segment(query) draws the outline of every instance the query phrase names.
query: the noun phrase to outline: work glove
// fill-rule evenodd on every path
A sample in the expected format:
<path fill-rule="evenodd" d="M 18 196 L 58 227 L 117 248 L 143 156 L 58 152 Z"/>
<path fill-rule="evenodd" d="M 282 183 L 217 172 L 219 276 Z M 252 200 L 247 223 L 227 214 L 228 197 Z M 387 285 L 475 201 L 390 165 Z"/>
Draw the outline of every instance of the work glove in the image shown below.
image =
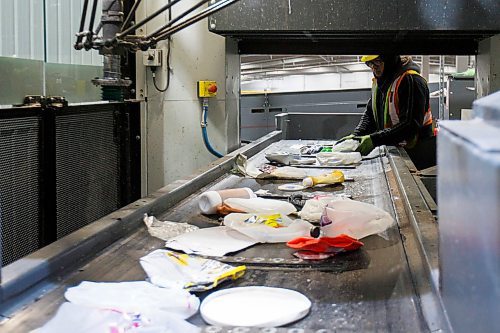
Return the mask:
<path fill-rule="evenodd" d="M 362 156 L 363 155 L 367 155 L 373 150 L 374 146 L 370 135 L 366 135 L 364 136 L 356 136 L 352 139 L 359 140 L 360 144 L 356 151 L 360 152 Z"/>
<path fill-rule="evenodd" d="M 355 135 L 354 134 L 350 134 L 350 135 L 345 136 L 340 139 L 337 141 L 336 141 L 335 145 L 345 141 L 347 140 L 354 139 Z"/>

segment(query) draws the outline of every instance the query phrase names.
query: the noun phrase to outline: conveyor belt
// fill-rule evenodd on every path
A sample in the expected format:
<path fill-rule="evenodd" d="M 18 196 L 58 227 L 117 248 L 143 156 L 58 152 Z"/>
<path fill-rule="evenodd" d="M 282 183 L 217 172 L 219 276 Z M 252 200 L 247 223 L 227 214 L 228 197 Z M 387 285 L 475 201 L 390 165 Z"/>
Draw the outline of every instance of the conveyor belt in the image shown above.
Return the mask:
<path fill-rule="evenodd" d="M 383 237 L 376 235 L 363 239 L 365 246 L 359 251 L 339 255 L 323 262 L 305 262 L 292 256 L 293 251 L 282 244 L 258 244 L 245 250 L 218 259 L 226 262 L 244 264 L 249 268 L 241 279 L 224 284 L 217 289 L 241 286 L 251 286 L 260 285 L 293 289 L 305 294 L 313 303 L 310 314 L 303 319 L 280 329 L 253 330 L 249 332 L 384 332 L 426 332 L 431 330 L 424 318 L 419 296 L 415 288 L 407 259 L 409 255 L 418 255 L 405 249 L 398 226 L 394 225 Z M 17 312 L 0 327 L 1 332 L 27 332 L 44 324 L 55 312 L 64 299 L 63 294 L 67 287 L 73 286 L 85 280 L 96 281 L 119 281 L 142 280 L 146 277 L 139 263 L 139 257 L 163 246 L 163 241 L 150 236 L 143 226 L 127 237 L 121 239 L 94 256 L 86 265 L 71 272 L 62 272 L 58 278 L 43 282 L 41 287 L 48 291 L 35 302 Z M 349 194 L 354 199 L 373 204 L 387 211 L 398 220 L 389 182 L 396 183 L 387 158 L 380 157 L 365 161 L 358 168 L 344 170 L 347 177 L 353 178 L 353 182 L 346 182 L 340 186 L 323 188 L 324 191 Z M 196 197 L 203 191 L 246 186 L 254 190 L 266 189 L 273 193 L 289 194 L 276 189 L 279 183 L 290 182 L 246 178 L 231 174 L 226 174 L 157 216 L 161 220 L 166 220 L 191 223 L 200 227 L 209 227 L 220 224 L 218 217 L 201 215 L 197 207 Z M 188 321 L 203 327 L 205 332 L 229 332 L 229 329 L 207 327 L 198 313 Z M 251 159 L 254 163 L 264 162 L 264 150 Z M 283 141 L 276 144 L 286 147 L 296 141 Z M 210 292 L 197 294 L 202 300 Z M 240 329 L 231 332 L 248 332 Z M 326 171 L 317 169 L 318 173 Z"/>

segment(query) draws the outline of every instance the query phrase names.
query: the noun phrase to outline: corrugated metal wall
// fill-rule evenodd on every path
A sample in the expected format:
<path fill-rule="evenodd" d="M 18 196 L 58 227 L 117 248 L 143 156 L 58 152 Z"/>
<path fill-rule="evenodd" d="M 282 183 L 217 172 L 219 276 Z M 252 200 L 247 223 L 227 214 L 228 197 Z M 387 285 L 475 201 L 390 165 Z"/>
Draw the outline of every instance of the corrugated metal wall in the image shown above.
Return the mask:
<path fill-rule="evenodd" d="M 13 57 L 36 60 L 44 60 L 51 63 L 92 65 L 102 65 L 102 57 L 95 51 L 76 51 L 73 47 L 75 39 L 75 34 L 79 28 L 80 19 L 84 0 L 1 0 L 0 11 L 0 56 Z M 99 1 L 96 21 L 99 21 L 101 6 Z"/>
<path fill-rule="evenodd" d="M 0 56 L 14 57 L 37 60 L 44 60 L 44 54 L 43 17 L 43 0 L 1 0 L 0 13 L 0 29 L 1 33 L 0 46 Z M 25 24 L 20 24 L 17 22 L 25 22 Z"/>

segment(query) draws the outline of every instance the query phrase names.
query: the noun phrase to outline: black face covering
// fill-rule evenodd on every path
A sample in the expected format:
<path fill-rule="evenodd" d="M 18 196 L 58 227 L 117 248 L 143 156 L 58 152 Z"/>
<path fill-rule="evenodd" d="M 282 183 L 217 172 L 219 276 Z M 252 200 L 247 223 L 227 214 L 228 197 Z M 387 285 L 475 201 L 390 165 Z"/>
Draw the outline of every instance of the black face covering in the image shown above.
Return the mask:
<path fill-rule="evenodd" d="M 377 80 L 379 86 L 383 91 L 386 86 L 390 85 L 399 72 L 402 65 L 401 60 L 399 55 L 391 54 L 384 54 L 379 57 L 384 63 L 384 70 L 382 76 Z"/>

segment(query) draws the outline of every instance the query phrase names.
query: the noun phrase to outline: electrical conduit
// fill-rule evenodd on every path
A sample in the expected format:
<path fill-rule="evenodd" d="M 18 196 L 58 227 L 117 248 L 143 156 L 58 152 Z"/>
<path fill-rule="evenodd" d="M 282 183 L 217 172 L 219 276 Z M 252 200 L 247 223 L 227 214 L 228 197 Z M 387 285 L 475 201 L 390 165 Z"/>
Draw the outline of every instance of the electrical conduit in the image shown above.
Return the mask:
<path fill-rule="evenodd" d="M 208 103 L 208 98 L 203 98 L 202 111 L 202 120 L 201 124 L 203 139 L 205 145 L 209 152 L 211 153 L 218 158 L 223 157 L 223 155 L 214 149 L 211 145 L 208 136 L 207 129 L 207 125 Z"/>

